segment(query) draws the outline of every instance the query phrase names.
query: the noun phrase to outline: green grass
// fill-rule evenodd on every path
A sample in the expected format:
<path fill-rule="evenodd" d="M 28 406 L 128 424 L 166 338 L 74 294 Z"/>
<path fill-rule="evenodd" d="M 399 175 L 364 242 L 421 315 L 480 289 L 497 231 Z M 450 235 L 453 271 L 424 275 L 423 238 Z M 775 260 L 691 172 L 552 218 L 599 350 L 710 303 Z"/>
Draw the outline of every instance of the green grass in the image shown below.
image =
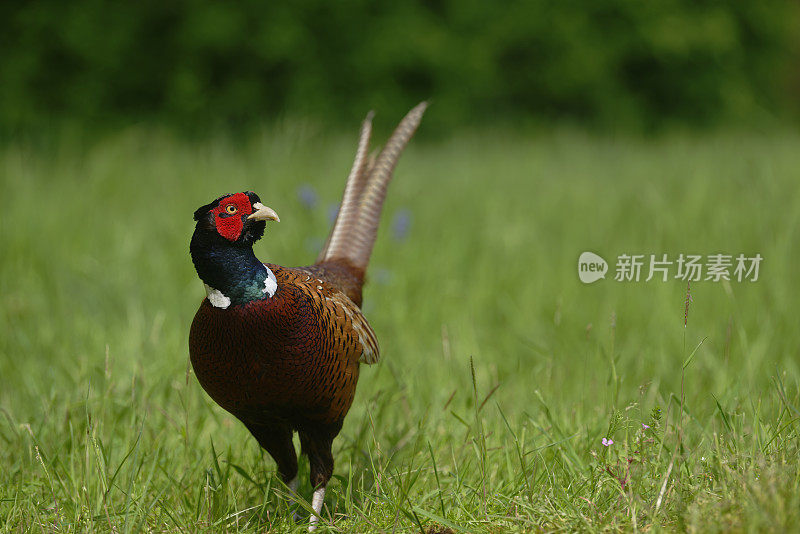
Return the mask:
<path fill-rule="evenodd" d="M 458 532 L 532 532 L 557 530 L 782 531 L 800 524 L 800 342 L 797 267 L 800 262 L 800 138 L 793 134 L 677 136 L 654 141 L 616 140 L 563 132 L 531 138 L 488 132 L 437 143 L 414 143 L 403 157 L 390 192 L 365 297 L 365 311 L 382 344 L 382 362 L 362 371 L 357 398 L 335 446 L 336 469 L 326 499 L 326 528 L 338 532 L 418 532 L 448 526 Z M 194 209 L 223 193 L 254 189 L 282 218 L 255 248 L 260 259 L 288 265 L 308 264 L 328 231 L 327 207 L 338 200 L 356 141 L 354 136 L 325 137 L 309 129 L 285 127 L 244 141 L 221 138 L 189 143 L 159 132 L 129 131 L 86 146 L 67 139 L 42 147 L 10 145 L 0 152 L 0 529 L 37 532 L 228 531 L 302 532 L 281 497 L 274 465 L 240 423 L 212 403 L 188 370 L 188 326 L 204 293 L 187 255 Z M 758 282 L 693 283 L 688 325 L 684 330 L 685 281 L 615 282 L 612 264 L 620 253 L 719 253 L 763 255 Z M 608 279 L 586 286 L 577 280 L 577 256 L 588 249 L 612 262 Z M 393 237 L 391 221 L 404 209 L 413 220 L 406 240 Z M 320 204 L 312 209 L 299 202 L 297 190 L 304 183 L 317 189 Z M 307 463 L 301 462 L 301 493 L 310 498 Z"/>

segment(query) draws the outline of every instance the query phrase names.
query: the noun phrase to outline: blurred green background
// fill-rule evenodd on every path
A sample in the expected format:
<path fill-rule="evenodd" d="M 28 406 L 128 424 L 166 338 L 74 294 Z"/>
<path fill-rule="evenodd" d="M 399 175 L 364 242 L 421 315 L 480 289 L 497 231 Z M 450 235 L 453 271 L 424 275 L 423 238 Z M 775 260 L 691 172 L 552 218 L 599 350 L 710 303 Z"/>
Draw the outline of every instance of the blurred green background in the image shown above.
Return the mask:
<path fill-rule="evenodd" d="M 274 466 L 246 430 L 205 395 L 188 367 L 188 328 L 204 293 L 188 255 L 195 208 L 226 192 L 255 190 L 282 218 L 254 248 L 259 259 L 291 266 L 312 262 L 327 234 L 356 146 L 359 120 L 375 109 L 376 146 L 411 106 L 426 98 L 432 102 L 390 188 L 366 288 L 364 311 L 382 343 L 382 362 L 363 370 L 356 399 L 334 448 L 337 465 L 325 502 L 331 532 L 441 532 L 434 523 L 465 532 L 607 531 L 788 532 L 800 525 L 800 332 L 797 328 L 800 254 L 800 3 L 787 1 L 395 2 L 237 2 L 50 0 L 0 3 L 0 327 L 0 532 L 305 532 L 275 491 Z M 685 320 L 686 281 L 615 282 L 612 274 L 619 254 L 762 254 L 758 282 L 693 282 L 688 324 Z M 608 278 L 588 286 L 578 281 L 576 259 L 589 249 L 611 262 Z M 301 461 L 301 496 L 311 496 L 306 463 Z"/>
<path fill-rule="evenodd" d="M 237 127 L 285 117 L 310 117 L 325 123 L 351 123 L 369 108 L 398 114 L 424 98 L 435 101 L 424 130 L 442 133 L 456 127 L 569 121 L 594 128 L 645 131 L 672 126 L 713 126 L 732 123 L 752 124 L 797 118 L 800 105 L 800 4 L 787 0 L 709 2 L 686 0 L 647 2 L 626 0 L 501 2 L 497 3 L 446 0 L 385 2 L 304 0 L 297 2 L 221 2 L 197 0 L 124 2 L 43 0 L 34 2 L 3 2 L 0 6 L 0 123 L 7 132 L 67 120 L 97 125 L 152 121 L 191 128 L 222 124 Z"/>

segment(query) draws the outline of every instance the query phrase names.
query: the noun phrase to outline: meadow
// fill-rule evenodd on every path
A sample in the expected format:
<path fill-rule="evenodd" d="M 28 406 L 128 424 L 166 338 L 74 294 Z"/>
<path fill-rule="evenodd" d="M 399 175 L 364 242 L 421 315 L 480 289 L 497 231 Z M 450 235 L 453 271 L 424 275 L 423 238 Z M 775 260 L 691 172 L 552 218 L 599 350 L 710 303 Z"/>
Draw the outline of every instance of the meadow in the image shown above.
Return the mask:
<path fill-rule="evenodd" d="M 322 532 L 787 531 L 800 525 L 800 344 L 797 266 L 800 262 L 800 136 L 791 132 L 676 134 L 648 140 L 558 130 L 528 135 L 489 130 L 446 139 L 412 141 L 391 185 L 365 294 L 365 312 L 380 339 L 382 362 L 362 370 L 357 398 L 333 449 L 337 467 L 328 491 Z M 284 124 L 241 138 L 213 134 L 191 142 L 158 130 L 133 127 L 89 142 L 67 136 L 46 142 L 7 142 L 0 153 L 0 530 L 14 532 L 305 532 L 305 523 L 294 524 L 272 462 L 242 425 L 215 405 L 200 388 L 188 365 L 188 328 L 204 293 L 187 253 L 194 209 L 224 193 L 253 190 L 282 217 L 255 247 L 260 260 L 295 266 L 312 262 L 325 237 L 355 148 L 356 130 L 330 135 L 304 123 Z M 640 281 L 614 281 L 615 259 L 622 254 L 682 254 L 762 255 L 758 281 L 700 281 L 692 284 L 687 316 L 687 283 L 679 279 Z M 578 280 L 577 258 L 589 250 L 610 261 L 607 278 L 588 285 Z M 301 461 L 301 494 L 310 499 L 307 464 Z"/>

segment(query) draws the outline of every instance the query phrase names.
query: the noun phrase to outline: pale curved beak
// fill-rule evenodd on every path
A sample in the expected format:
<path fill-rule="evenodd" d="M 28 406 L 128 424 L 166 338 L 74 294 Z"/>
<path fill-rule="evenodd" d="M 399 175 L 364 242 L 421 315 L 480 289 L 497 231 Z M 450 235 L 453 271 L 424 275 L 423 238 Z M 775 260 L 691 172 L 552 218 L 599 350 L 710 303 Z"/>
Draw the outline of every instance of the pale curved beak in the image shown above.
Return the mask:
<path fill-rule="evenodd" d="M 280 222 L 278 214 L 272 209 L 258 202 L 252 205 L 255 210 L 252 214 L 248 216 L 248 219 L 252 219 L 260 221 L 272 220 L 273 221 Z"/>

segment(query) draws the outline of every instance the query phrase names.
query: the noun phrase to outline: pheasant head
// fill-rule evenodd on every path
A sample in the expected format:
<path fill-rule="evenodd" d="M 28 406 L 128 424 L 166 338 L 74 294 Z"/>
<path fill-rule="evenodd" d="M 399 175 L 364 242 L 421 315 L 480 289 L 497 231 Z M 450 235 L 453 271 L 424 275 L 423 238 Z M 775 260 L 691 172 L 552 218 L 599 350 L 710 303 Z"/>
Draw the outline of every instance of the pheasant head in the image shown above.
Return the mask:
<path fill-rule="evenodd" d="M 268 220 L 280 222 L 277 213 L 260 202 L 260 198 L 254 192 L 243 192 L 223 196 L 197 209 L 194 214 L 196 225 L 190 246 L 191 256 L 198 275 L 205 284 L 209 300 L 215 307 L 226 308 L 232 304 L 240 304 L 271 297 L 276 289 L 274 274 L 254 256 L 252 245 L 262 237 Z"/>
<path fill-rule="evenodd" d="M 194 219 L 197 223 L 197 229 L 216 234 L 232 243 L 244 246 L 250 246 L 263 236 L 267 220 L 279 221 L 279 217 L 275 211 L 261 204 L 259 196 L 251 191 L 227 195 L 223 195 L 212 202 L 197 209 L 194 214 Z"/>

